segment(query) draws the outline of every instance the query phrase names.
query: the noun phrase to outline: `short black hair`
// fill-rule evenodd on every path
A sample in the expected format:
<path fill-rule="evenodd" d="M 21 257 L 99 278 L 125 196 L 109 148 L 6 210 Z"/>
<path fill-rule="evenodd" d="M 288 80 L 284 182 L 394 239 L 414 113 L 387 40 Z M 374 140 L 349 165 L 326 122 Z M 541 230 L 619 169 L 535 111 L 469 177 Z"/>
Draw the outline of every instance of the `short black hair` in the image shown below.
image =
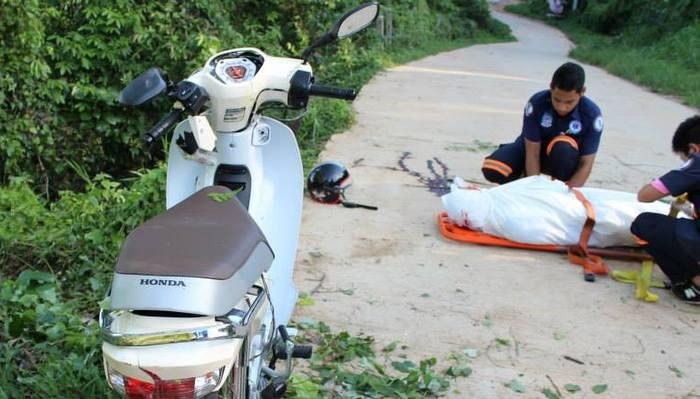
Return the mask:
<path fill-rule="evenodd" d="M 568 62 L 560 66 L 554 73 L 550 85 L 551 89 L 557 88 L 566 91 L 575 91 L 580 94 L 584 88 L 585 80 L 585 74 L 584 70 L 579 64 Z"/>
<path fill-rule="evenodd" d="M 674 152 L 680 152 L 687 155 L 689 151 L 689 144 L 693 143 L 700 145 L 700 115 L 696 115 L 687 119 L 680 124 L 674 134 L 672 141 L 672 148 Z"/>

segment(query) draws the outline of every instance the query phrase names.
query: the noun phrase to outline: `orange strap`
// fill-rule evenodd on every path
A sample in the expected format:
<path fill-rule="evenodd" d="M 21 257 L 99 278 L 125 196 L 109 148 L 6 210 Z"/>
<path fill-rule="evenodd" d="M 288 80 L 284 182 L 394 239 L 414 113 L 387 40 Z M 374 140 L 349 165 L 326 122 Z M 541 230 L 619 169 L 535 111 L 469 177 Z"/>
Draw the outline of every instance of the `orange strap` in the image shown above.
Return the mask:
<path fill-rule="evenodd" d="M 569 136 L 562 134 L 555 137 L 555 138 L 550 141 L 546 149 L 546 155 L 549 155 L 551 152 L 553 147 L 556 143 L 563 142 L 567 143 L 577 150 L 579 149 L 578 144 L 575 139 Z"/>
<path fill-rule="evenodd" d="M 582 230 L 578 244 L 567 247 L 568 258 L 571 263 L 579 265 L 583 267 L 585 279 L 588 281 L 595 281 L 595 274 L 604 275 L 608 273 L 608 268 L 600 256 L 590 254 L 588 250 L 588 242 L 592 233 L 595 222 L 595 213 L 591 203 L 585 197 L 581 192 L 575 189 L 571 188 L 576 197 L 585 206 L 587 217 Z"/>

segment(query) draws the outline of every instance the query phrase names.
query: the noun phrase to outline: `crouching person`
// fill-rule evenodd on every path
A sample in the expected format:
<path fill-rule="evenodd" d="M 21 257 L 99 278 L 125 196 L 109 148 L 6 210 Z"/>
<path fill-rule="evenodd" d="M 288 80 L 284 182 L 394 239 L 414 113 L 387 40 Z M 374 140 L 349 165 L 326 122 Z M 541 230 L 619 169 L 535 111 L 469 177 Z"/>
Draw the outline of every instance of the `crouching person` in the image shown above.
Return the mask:
<path fill-rule="evenodd" d="M 585 96 L 585 73 L 582 67 L 576 63 L 567 62 L 559 67 L 553 75 L 549 90 L 541 91 L 533 95 L 525 107 L 521 135 L 512 143 L 502 145 L 484 160 L 482 167 L 482 173 L 487 180 L 501 185 L 524 176 L 530 176 L 545 173 L 556 179 L 564 181 L 571 187 L 579 187 L 584 185 L 591 172 L 603 129 L 603 121 L 600 109 L 594 102 Z"/>
<path fill-rule="evenodd" d="M 678 219 L 655 213 L 642 213 L 632 223 L 631 232 L 643 242 L 644 247 L 671 281 L 673 294 L 683 301 L 694 304 L 700 304 L 700 222 L 696 211 L 686 211 L 692 215 L 693 219 Z M 671 171 L 643 187 L 638 194 L 638 199 L 643 202 L 655 201 L 668 195 L 677 196 L 687 193 L 688 200 L 695 210 L 700 209 L 700 115 L 689 118 L 680 125 L 672 138 L 672 149 L 686 162 L 679 168 Z"/>

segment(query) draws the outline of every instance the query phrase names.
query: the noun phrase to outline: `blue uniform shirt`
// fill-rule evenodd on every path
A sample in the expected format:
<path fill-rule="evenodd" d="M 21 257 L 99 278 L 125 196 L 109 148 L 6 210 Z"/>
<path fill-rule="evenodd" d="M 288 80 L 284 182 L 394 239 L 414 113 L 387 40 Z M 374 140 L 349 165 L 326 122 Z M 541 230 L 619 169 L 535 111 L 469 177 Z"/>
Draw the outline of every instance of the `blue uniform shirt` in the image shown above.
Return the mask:
<path fill-rule="evenodd" d="M 522 136 L 527 139 L 534 142 L 540 142 L 545 145 L 556 136 L 563 133 L 575 139 L 578 144 L 580 155 L 596 154 L 603 129 L 603 121 L 600 109 L 594 102 L 583 95 L 577 106 L 565 117 L 560 117 L 552 106 L 550 90 L 544 90 L 533 95 L 525 107 Z"/>
<path fill-rule="evenodd" d="M 677 196 L 687 193 L 689 201 L 693 203 L 697 215 L 700 208 L 700 154 L 691 154 L 687 162 L 678 169 L 670 171 L 658 179 L 666 186 L 672 196 Z M 685 219 L 678 219 L 675 228 L 675 234 L 680 244 L 687 252 L 692 257 L 700 262 L 700 232 L 698 222 Z"/>
<path fill-rule="evenodd" d="M 671 171 L 659 178 L 672 196 L 678 196 L 688 192 L 688 197 L 695 207 L 696 211 L 700 211 L 700 154 L 691 154 L 687 162 L 679 168 Z"/>

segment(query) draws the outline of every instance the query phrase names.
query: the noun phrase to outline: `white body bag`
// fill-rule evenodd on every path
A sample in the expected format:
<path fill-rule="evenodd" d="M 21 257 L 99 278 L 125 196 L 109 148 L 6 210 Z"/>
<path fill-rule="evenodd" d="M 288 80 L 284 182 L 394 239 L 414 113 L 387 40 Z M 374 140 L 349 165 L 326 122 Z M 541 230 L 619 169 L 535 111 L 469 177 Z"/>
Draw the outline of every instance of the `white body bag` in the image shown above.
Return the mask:
<path fill-rule="evenodd" d="M 451 186 L 451 192 L 442 197 L 443 205 L 449 216 L 457 225 L 521 243 L 536 244 L 571 245 L 578 243 L 587 216 L 585 206 L 564 183 L 544 175 L 538 175 L 520 179 L 510 183 L 487 189 L 460 188 L 456 183 Z M 595 247 L 624 246 L 636 246 L 637 244 L 630 230 L 631 223 L 640 213 L 649 212 L 668 214 L 670 205 L 658 201 L 651 203 L 644 203 L 637 201 L 636 194 L 596 188 L 577 188 L 593 206 L 596 222 L 588 245 Z"/>

